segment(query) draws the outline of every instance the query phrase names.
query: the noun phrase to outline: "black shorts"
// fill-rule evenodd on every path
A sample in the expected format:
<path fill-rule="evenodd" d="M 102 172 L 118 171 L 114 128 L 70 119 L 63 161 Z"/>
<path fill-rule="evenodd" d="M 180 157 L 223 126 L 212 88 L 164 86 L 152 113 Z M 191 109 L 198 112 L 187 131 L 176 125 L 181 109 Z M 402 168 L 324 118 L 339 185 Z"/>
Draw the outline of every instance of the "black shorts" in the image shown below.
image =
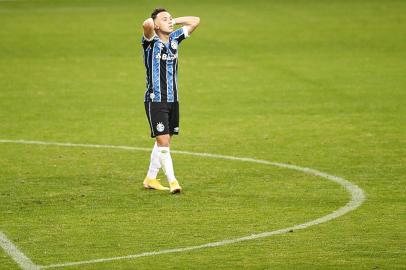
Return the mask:
<path fill-rule="evenodd" d="M 151 137 L 155 137 L 159 135 L 169 134 L 172 135 L 177 135 L 179 132 L 179 106 L 178 102 L 145 102 L 145 109 L 148 121 L 150 126 L 151 132 Z"/>

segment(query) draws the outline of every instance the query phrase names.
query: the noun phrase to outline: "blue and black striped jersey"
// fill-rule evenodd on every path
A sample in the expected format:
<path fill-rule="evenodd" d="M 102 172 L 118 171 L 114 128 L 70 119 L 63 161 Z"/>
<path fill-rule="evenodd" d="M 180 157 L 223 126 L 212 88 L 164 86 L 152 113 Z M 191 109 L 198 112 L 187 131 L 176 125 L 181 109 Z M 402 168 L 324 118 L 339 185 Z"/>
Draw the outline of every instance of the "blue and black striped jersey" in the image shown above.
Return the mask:
<path fill-rule="evenodd" d="M 144 53 L 144 62 L 146 69 L 146 91 L 144 97 L 145 102 L 151 101 L 154 102 L 178 102 L 178 86 L 177 82 L 178 60 L 178 46 L 182 40 L 188 37 L 187 27 L 183 27 L 176 30 L 171 33 L 170 32 L 168 44 L 161 41 L 157 35 L 149 40 L 142 36 L 142 45 Z"/>

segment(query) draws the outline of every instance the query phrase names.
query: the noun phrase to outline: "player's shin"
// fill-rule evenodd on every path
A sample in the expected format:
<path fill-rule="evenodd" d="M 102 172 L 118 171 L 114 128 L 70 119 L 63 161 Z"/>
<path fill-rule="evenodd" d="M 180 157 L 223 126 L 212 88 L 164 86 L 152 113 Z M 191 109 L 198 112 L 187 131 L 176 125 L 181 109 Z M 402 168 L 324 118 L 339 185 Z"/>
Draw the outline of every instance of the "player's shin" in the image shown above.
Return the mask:
<path fill-rule="evenodd" d="M 156 142 L 155 142 L 151 155 L 149 169 L 147 175 L 148 178 L 151 179 L 156 179 L 157 176 L 160 168 L 161 168 L 161 164 L 159 158 L 159 152 L 158 147 Z"/>
<path fill-rule="evenodd" d="M 169 183 L 170 183 L 176 180 L 174 173 L 172 158 L 171 159 L 170 151 L 169 147 L 158 147 L 159 153 L 159 160 L 161 164 L 162 168 L 164 172 L 167 177 Z"/>

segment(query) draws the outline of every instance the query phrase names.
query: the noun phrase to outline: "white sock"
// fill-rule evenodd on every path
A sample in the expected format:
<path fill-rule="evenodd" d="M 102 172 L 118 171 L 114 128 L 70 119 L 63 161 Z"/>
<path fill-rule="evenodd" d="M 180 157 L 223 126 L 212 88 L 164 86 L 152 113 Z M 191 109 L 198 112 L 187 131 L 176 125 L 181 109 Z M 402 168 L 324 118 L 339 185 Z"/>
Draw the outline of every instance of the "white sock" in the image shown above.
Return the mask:
<path fill-rule="evenodd" d="M 147 177 L 151 179 L 156 179 L 157 176 L 161 167 L 161 164 L 159 158 L 159 152 L 158 147 L 156 142 L 155 142 L 151 155 L 150 160 L 149 171 L 148 169 Z"/>
<path fill-rule="evenodd" d="M 159 155 L 159 160 L 161 164 L 163 170 L 167 177 L 168 182 L 172 183 L 175 179 L 176 180 L 174 173 L 173 165 L 169 147 L 158 147 Z"/>

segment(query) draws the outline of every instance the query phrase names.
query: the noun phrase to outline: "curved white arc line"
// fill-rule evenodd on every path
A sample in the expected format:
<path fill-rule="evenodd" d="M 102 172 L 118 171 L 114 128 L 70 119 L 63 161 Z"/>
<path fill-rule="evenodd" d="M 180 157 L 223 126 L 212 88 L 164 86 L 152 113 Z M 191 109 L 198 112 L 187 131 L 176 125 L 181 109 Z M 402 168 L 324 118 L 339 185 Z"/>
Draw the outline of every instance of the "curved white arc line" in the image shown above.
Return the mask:
<path fill-rule="evenodd" d="M 312 169 L 294 165 L 250 158 L 245 158 L 205 153 L 199 153 L 184 151 L 171 150 L 172 153 L 206 157 L 242 161 L 270 165 L 284 168 L 291 169 L 327 179 L 340 185 L 346 189 L 351 195 L 351 200 L 344 206 L 336 210 L 329 214 L 311 221 L 290 227 L 272 231 L 260 233 L 238 238 L 208 243 L 202 245 L 148 252 L 124 256 L 105 258 L 83 261 L 46 265 L 48 266 L 40 266 L 42 269 L 64 267 L 78 265 L 95 263 L 135 258 L 170 253 L 183 252 L 212 247 L 216 247 L 239 242 L 272 236 L 306 228 L 333 220 L 359 207 L 365 201 L 365 195 L 362 189 L 356 185 L 343 178 Z M 11 143 L 28 144 L 49 145 L 75 147 L 106 148 L 141 151 L 152 151 L 148 148 L 124 146 L 89 144 L 60 143 L 56 142 L 30 141 L 21 140 L 0 140 L 0 143 Z"/>

